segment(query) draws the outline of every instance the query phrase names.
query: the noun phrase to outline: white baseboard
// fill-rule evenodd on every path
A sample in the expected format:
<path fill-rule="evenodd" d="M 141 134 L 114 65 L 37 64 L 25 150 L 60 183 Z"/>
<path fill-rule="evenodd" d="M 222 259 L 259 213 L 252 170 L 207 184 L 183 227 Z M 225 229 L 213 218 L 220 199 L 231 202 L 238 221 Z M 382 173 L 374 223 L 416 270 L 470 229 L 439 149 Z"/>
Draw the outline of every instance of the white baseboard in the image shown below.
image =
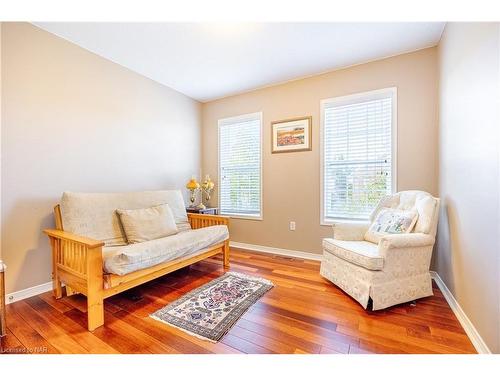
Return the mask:
<path fill-rule="evenodd" d="M 259 245 L 250 244 L 238 242 L 230 241 L 230 246 L 237 248 L 259 252 L 267 253 L 284 256 L 297 258 L 310 260 L 321 261 L 322 259 L 322 254 L 318 254 L 300 251 L 271 247 Z"/>
<path fill-rule="evenodd" d="M 52 282 L 48 282 L 43 284 L 42 284 L 12 293 L 6 295 L 6 304 L 14 303 L 15 302 L 52 290 Z"/>
<path fill-rule="evenodd" d="M 479 354 L 490 354 L 492 353 L 482 338 L 479 333 L 465 313 L 453 295 L 444 282 L 440 277 L 435 271 L 431 271 L 431 275 L 432 277 L 443 294 L 450 307 L 459 321 L 475 348 Z"/>

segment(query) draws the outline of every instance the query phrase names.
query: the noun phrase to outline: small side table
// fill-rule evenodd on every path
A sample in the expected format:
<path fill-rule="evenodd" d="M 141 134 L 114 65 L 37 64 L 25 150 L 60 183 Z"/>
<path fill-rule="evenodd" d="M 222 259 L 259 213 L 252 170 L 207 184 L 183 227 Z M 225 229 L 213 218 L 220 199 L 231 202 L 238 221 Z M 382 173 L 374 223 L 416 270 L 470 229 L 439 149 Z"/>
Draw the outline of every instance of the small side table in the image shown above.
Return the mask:
<path fill-rule="evenodd" d="M 206 207 L 208 208 L 202 209 L 194 207 L 187 207 L 186 210 L 189 213 L 205 214 L 218 215 L 218 208 Z"/>

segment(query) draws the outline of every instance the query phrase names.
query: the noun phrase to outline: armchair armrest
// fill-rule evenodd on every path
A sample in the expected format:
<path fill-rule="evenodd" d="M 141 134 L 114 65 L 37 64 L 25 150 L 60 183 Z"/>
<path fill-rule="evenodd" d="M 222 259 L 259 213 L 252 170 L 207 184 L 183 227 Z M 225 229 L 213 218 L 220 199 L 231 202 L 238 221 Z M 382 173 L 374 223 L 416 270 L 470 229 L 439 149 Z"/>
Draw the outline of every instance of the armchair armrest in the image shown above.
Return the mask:
<path fill-rule="evenodd" d="M 379 249 L 383 250 L 394 248 L 403 248 L 420 247 L 431 246 L 435 243 L 435 238 L 431 235 L 420 233 L 408 233 L 406 234 L 392 234 L 383 236 L 380 240 L 379 245 Z"/>
<path fill-rule="evenodd" d="M 77 243 L 83 245 L 87 248 L 95 248 L 104 246 L 104 242 L 90 238 L 77 235 L 67 232 L 61 230 L 53 229 L 47 229 L 43 231 L 51 238 L 59 239 Z"/>
<path fill-rule="evenodd" d="M 336 222 L 332 225 L 334 234 L 333 235 L 334 239 L 341 240 L 362 241 L 364 238 L 364 236 L 370 225 L 370 222 L 353 222 L 349 223 L 343 222 Z"/>
<path fill-rule="evenodd" d="M 188 213 L 187 216 L 192 229 L 197 229 L 210 226 L 217 225 L 229 225 L 229 217 L 217 215 L 199 214 L 192 213 Z"/>

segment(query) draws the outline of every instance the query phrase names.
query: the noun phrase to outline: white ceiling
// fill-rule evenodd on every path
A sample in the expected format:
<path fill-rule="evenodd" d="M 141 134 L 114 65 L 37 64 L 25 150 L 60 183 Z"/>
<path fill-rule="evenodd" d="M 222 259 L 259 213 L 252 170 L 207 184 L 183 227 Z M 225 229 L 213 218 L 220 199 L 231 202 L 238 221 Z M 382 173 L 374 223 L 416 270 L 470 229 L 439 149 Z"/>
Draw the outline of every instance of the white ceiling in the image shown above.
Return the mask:
<path fill-rule="evenodd" d="M 294 79 L 436 45 L 442 34 L 444 23 L 237 23 L 233 24 L 201 23 L 42 23 L 36 25 L 97 54 L 202 102 Z"/>

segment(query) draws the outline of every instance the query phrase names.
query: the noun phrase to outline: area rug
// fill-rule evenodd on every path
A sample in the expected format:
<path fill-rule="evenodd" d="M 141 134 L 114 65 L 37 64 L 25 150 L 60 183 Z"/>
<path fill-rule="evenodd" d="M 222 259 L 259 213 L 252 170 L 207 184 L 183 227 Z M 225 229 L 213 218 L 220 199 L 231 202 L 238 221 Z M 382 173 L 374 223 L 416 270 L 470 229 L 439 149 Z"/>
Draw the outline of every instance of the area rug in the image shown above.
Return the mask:
<path fill-rule="evenodd" d="M 214 342 L 219 341 L 248 309 L 253 304 L 274 286 L 271 281 L 235 272 L 228 272 L 221 276 L 194 290 L 150 315 L 154 319 L 178 328 L 196 337 Z"/>

